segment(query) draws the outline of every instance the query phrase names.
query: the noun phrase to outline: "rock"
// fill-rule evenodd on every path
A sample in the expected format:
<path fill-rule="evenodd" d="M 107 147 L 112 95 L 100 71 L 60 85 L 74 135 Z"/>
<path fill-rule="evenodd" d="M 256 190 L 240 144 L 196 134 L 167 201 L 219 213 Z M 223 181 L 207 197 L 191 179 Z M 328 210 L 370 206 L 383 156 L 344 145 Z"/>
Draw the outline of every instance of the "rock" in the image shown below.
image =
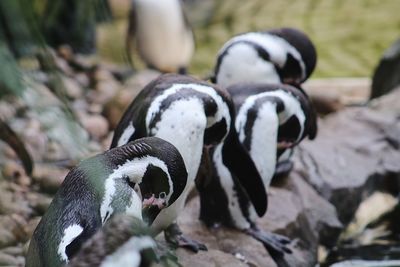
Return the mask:
<path fill-rule="evenodd" d="M 327 92 L 323 93 L 317 92 L 319 93 L 314 93 L 309 95 L 310 98 L 312 102 L 317 113 L 323 114 L 327 114 L 339 111 L 341 109 L 345 106 L 341 103 L 340 98 L 338 94 L 333 92 Z"/>
<path fill-rule="evenodd" d="M 123 114 L 129 105 L 138 93 L 138 91 L 135 91 L 126 89 L 122 89 L 107 103 L 105 105 L 102 113 L 107 119 L 110 125 L 110 128 L 113 129 L 117 126 Z"/>
<path fill-rule="evenodd" d="M 65 90 L 66 96 L 70 98 L 71 99 L 77 99 L 83 96 L 83 91 L 81 87 L 78 82 L 74 79 L 72 79 L 64 76 L 63 75 L 62 80 Z"/>
<path fill-rule="evenodd" d="M 54 193 L 57 191 L 65 177 L 69 171 L 68 169 L 62 168 L 58 168 L 54 166 L 47 164 L 37 164 L 34 171 L 33 176 L 32 176 L 34 181 L 39 184 L 40 188 L 45 192 L 50 193 Z"/>
<path fill-rule="evenodd" d="M 80 72 L 82 73 L 76 73 L 74 77 L 74 78 L 82 88 L 88 88 L 90 84 L 90 81 L 88 75 L 86 73 Z"/>
<path fill-rule="evenodd" d="M 382 104 L 388 110 L 392 110 L 391 113 L 363 107 L 347 108 L 341 112 L 329 116 L 319 123 L 319 132 L 317 138 L 312 142 L 304 141 L 296 152 L 296 162 L 295 167 L 310 184 L 326 199 L 336 207 L 341 222 L 346 225 L 353 217 L 355 212 L 362 200 L 372 192 L 387 185 L 386 180 L 390 180 L 391 174 L 400 172 L 400 155 L 399 151 L 400 137 L 400 113 L 396 111 L 399 104 L 399 98 L 395 95 L 391 95 L 398 100 L 390 102 L 396 105 L 392 107 Z"/>
<path fill-rule="evenodd" d="M 65 159 L 69 157 L 67 149 L 61 144 L 58 142 L 54 140 L 49 140 L 47 144 L 47 148 L 43 155 L 43 159 L 50 162 L 66 160 Z"/>
<path fill-rule="evenodd" d="M 59 70 L 64 74 L 70 76 L 74 75 L 73 74 L 73 71 L 68 62 L 63 59 L 59 57 L 54 57 L 54 61 L 57 68 Z"/>
<path fill-rule="evenodd" d="M 34 217 L 31 219 L 29 221 L 24 227 L 24 230 L 29 238 L 32 236 L 34 231 L 39 223 L 41 219 L 41 217 L 37 216 L 39 217 Z"/>
<path fill-rule="evenodd" d="M 350 261 L 346 261 L 333 264 L 331 267 L 395 267 L 400 266 L 400 261 L 398 260 L 394 260 L 374 261 L 354 260 L 348 260 Z"/>
<path fill-rule="evenodd" d="M 26 242 L 28 238 L 27 234 L 24 230 L 24 225 L 26 225 L 26 221 L 20 216 L 15 214 L 11 216 L 5 215 L 0 215 L 0 248 L 2 248 L 16 245 L 19 242 Z"/>
<path fill-rule="evenodd" d="M 223 262 L 230 263 L 226 266 L 276 266 L 263 246 L 258 242 L 248 236 L 237 231 L 223 228 L 213 229 L 209 229 L 202 224 L 197 218 L 199 218 L 199 198 L 197 196 L 187 203 L 184 212 L 178 217 L 178 222 L 183 232 L 192 238 L 206 245 L 211 254 L 217 256 L 217 260 L 212 260 L 212 257 L 206 252 L 200 252 L 196 254 L 181 248 L 177 250 L 177 255 L 183 266 L 206 266 L 212 264 L 208 266 L 224 266 Z M 248 261 L 247 265 L 242 261 Z"/>
<path fill-rule="evenodd" d="M 10 255 L 14 256 L 18 256 L 23 254 L 23 247 L 21 246 L 16 246 L 14 247 L 8 247 L 1 250 L 0 251 L 0 252 Z"/>
<path fill-rule="evenodd" d="M 235 256 L 218 250 L 212 249 L 205 252 L 201 251 L 196 254 L 188 252 L 184 250 L 179 249 L 177 252 L 177 256 L 179 257 L 180 261 L 179 261 L 182 266 L 203 267 L 216 267 L 223 266 L 242 267 L 251 266 L 245 260 L 241 261 L 237 258 L 241 255 Z M 275 263 L 269 262 L 263 266 L 269 266 L 273 267 Z"/>
<path fill-rule="evenodd" d="M 30 205 L 38 215 L 44 215 L 44 214 L 48 208 L 52 200 L 53 199 L 45 195 L 34 192 L 29 192 L 26 197 Z"/>
<path fill-rule="evenodd" d="M 62 45 L 57 48 L 57 52 L 60 57 L 67 61 L 69 61 L 73 60 L 74 56 L 74 54 L 72 48 L 68 45 Z"/>
<path fill-rule="evenodd" d="M 99 115 L 85 115 L 81 116 L 80 120 L 83 126 L 87 131 L 93 139 L 100 140 L 108 134 L 109 127 L 108 122 L 103 116 Z"/>
<path fill-rule="evenodd" d="M 19 164 L 14 161 L 8 161 L 4 164 L 2 172 L 3 177 L 10 179 L 11 181 L 15 181 L 18 184 L 24 187 L 28 187 L 31 183 L 31 179 L 27 175 L 25 169 Z"/>
<path fill-rule="evenodd" d="M 2 170 L 2 174 L 4 177 L 9 179 L 12 180 L 16 179 L 22 176 L 26 176 L 25 170 L 24 170 L 23 166 L 22 166 L 14 161 L 10 161 L 9 159 L 3 166 Z"/>
<path fill-rule="evenodd" d="M 42 127 L 39 121 L 38 121 L 34 119 L 30 120 L 28 124 L 22 133 L 24 142 L 25 142 L 28 150 L 32 156 L 35 161 L 40 161 L 47 148 L 48 137 L 46 135 L 42 130 Z"/>
<path fill-rule="evenodd" d="M 312 79 L 307 81 L 302 85 L 303 87 L 309 95 L 326 95 L 337 94 L 340 98 L 340 104 L 345 105 L 363 103 L 367 101 L 370 91 L 370 87 L 371 81 L 367 78 L 331 78 L 329 79 Z"/>
<path fill-rule="evenodd" d="M 103 105 L 94 103 L 92 104 L 88 107 L 88 112 L 91 114 L 99 114 L 101 113 L 103 109 Z"/>
<path fill-rule="evenodd" d="M 400 114 L 400 107 L 399 103 L 400 95 L 400 86 L 396 87 L 398 88 L 393 89 L 393 90 L 390 94 L 382 96 L 382 97 L 372 100 L 369 103 L 369 107 L 380 112 L 382 112 L 391 116 L 394 114 Z"/>
<path fill-rule="evenodd" d="M 117 92 L 114 97 L 105 103 L 104 109 L 102 114 L 106 117 L 109 122 L 111 130 L 115 128 L 127 107 L 137 95 L 143 87 L 155 78 L 161 74 L 159 72 L 151 70 L 145 70 L 138 73 L 127 80 L 122 89 Z"/>
<path fill-rule="evenodd" d="M 161 73 L 155 70 L 147 69 L 141 71 L 137 73 L 129 79 L 128 79 L 124 85 L 124 88 L 134 91 L 139 91 L 143 88 L 150 82 L 159 76 Z"/>
<path fill-rule="evenodd" d="M 0 101 L 0 119 L 4 120 L 2 121 L 7 121 L 13 117 L 15 116 L 16 112 L 16 108 L 10 103 L 4 101 Z"/>
<path fill-rule="evenodd" d="M 0 251 L 0 266 L 23 266 L 24 264 L 24 260 L 20 258 L 6 254 Z"/>
<path fill-rule="evenodd" d="M 87 96 L 90 102 L 98 104 L 104 104 L 112 99 L 119 90 L 121 85 L 115 80 L 113 76 L 110 72 L 106 70 L 101 68 L 97 68 L 93 73 L 92 82 L 94 85 L 95 90 L 90 91 Z"/>
<path fill-rule="evenodd" d="M 262 226 L 265 222 L 265 227 L 271 229 L 275 232 L 292 237 L 299 237 L 303 236 L 302 241 L 308 240 L 307 247 L 316 243 L 329 247 L 333 246 L 343 227 L 337 217 L 336 209 L 313 189 L 298 172 L 293 172 L 288 178 L 280 183 L 278 189 L 274 185 L 271 189 L 269 196 L 269 209 L 264 219 L 260 221 Z M 306 219 L 310 232 L 305 234 L 305 222 L 301 222 Z M 277 225 L 271 224 L 275 222 L 280 222 Z"/>
<path fill-rule="evenodd" d="M 32 213 L 31 207 L 30 209 L 29 204 L 26 200 L 24 196 L 24 191 L 26 191 L 16 184 L 1 181 L 0 184 L 0 214 L 18 214 L 28 216 Z"/>

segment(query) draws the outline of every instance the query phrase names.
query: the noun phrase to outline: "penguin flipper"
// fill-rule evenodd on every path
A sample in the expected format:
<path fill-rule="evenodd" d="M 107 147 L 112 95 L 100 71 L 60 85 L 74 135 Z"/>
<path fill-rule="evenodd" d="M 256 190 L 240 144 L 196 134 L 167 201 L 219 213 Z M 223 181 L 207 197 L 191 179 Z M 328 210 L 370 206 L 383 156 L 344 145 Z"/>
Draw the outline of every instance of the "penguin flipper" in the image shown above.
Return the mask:
<path fill-rule="evenodd" d="M 207 251 L 207 247 L 203 244 L 199 242 L 184 235 L 177 224 L 176 223 L 172 223 L 168 228 L 164 230 L 164 232 L 165 240 L 170 244 L 175 247 L 175 248 L 180 247 L 186 248 L 196 253 L 200 250 Z"/>
<path fill-rule="evenodd" d="M 259 217 L 263 216 L 267 210 L 268 200 L 267 192 L 261 177 L 253 161 L 248 153 L 240 142 L 237 136 L 236 130 L 231 129 L 223 145 L 222 152 L 223 158 L 223 162 L 237 179 L 245 190 L 255 209 Z"/>

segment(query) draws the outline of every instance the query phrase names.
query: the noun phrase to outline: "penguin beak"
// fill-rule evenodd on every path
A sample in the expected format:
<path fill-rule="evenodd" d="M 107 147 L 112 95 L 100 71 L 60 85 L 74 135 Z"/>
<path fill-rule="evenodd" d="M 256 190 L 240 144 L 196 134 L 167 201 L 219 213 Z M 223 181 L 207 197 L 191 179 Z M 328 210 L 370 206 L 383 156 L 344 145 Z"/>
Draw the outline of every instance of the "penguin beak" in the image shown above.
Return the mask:
<path fill-rule="evenodd" d="M 151 225 L 154 221 L 163 208 L 165 208 L 167 203 L 166 202 L 165 198 L 156 198 L 153 193 L 150 198 L 146 198 L 144 199 L 142 205 L 142 215 L 143 219 L 147 225 Z"/>
<path fill-rule="evenodd" d="M 291 148 L 295 146 L 295 143 L 294 142 L 286 141 L 282 141 L 277 143 L 277 148 L 280 149 L 286 149 Z"/>
<path fill-rule="evenodd" d="M 284 84 L 287 84 L 297 87 L 301 84 L 301 79 L 297 78 L 298 79 L 291 77 L 286 77 L 288 78 L 284 78 L 283 81 Z"/>

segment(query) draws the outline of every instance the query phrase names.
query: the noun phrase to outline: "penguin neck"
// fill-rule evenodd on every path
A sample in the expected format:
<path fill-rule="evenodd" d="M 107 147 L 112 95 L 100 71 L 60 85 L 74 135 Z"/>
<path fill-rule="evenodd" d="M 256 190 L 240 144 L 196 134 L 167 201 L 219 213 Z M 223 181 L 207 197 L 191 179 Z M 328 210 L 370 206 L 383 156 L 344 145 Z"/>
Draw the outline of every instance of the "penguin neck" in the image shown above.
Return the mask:
<path fill-rule="evenodd" d="M 276 104 L 272 102 L 265 102 L 258 111 L 257 116 L 252 127 L 249 153 L 256 166 L 257 170 L 258 170 L 266 188 L 268 188 L 275 170 L 276 160 L 277 135 L 278 133 L 279 119 L 276 110 Z"/>

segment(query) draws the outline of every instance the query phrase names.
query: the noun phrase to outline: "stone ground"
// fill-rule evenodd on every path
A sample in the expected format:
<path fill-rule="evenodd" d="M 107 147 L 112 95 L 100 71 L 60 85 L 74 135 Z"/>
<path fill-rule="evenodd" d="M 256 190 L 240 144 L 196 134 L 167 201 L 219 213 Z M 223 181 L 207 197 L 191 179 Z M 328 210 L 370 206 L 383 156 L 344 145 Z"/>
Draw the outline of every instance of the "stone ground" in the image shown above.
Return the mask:
<path fill-rule="evenodd" d="M 52 76 L 41 70 L 40 65 L 28 76 L 29 87 L 22 99 L 8 98 L 0 102 L 0 115 L 23 139 L 35 162 L 35 167 L 32 175 L 27 175 L 21 165 L 16 154 L 4 143 L 0 143 L 0 266 L 23 266 L 27 243 L 33 231 L 69 169 L 81 159 L 108 148 L 113 130 L 125 108 L 144 85 L 159 74 L 151 71 L 144 71 L 129 77 L 125 82 L 121 82 L 121 77 L 127 77 L 127 71 L 111 65 L 99 64 L 94 60 L 72 55 L 68 49 L 60 49 L 56 58 L 59 85 L 65 87 L 65 95 L 57 98 Z M 294 254 L 285 257 L 290 266 L 312 266 L 317 263 L 319 245 L 332 248 L 344 227 L 349 224 L 361 201 L 377 189 L 392 189 L 398 182 L 400 154 L 400 119 L 399 89 L 392 95 L 371 104 L 367 107 L 347 107 L 345 105 L 363 102 L 368 94 L 368 79 L 342 80 L 325 80 L 311 81 L 305 86 L 316 100 L 323 99 L 321 106 L 331 105 L 330 113 L 319 120 L 319 133 L 317 139 L 312 142 L 305 141 L 297 151 L 295 157 L 295 171 L 287 178 L 275 182 L 269 193 L 269 208 L 266 216 L 259 221 L 260 228 L 289 236 L 293 241 L 291 245 Z M 198 197 L 193 197 L 178 220 L 184 232 L 208 245 L 209 251 L 195 254 L 182 249 L 176 250 L 182 266 L 276 266 L 260 243 L 239 232 L 226 229 L 207 229 L 197 220 L 199 208 Z M 72 115 L 80 123 L 78 127 L 68 123 Z M 66 113 L 64 103 L 68 103 L 73 115 Z M 328 94 L 323 94 L 324 90 L 329 90 Z"/>

